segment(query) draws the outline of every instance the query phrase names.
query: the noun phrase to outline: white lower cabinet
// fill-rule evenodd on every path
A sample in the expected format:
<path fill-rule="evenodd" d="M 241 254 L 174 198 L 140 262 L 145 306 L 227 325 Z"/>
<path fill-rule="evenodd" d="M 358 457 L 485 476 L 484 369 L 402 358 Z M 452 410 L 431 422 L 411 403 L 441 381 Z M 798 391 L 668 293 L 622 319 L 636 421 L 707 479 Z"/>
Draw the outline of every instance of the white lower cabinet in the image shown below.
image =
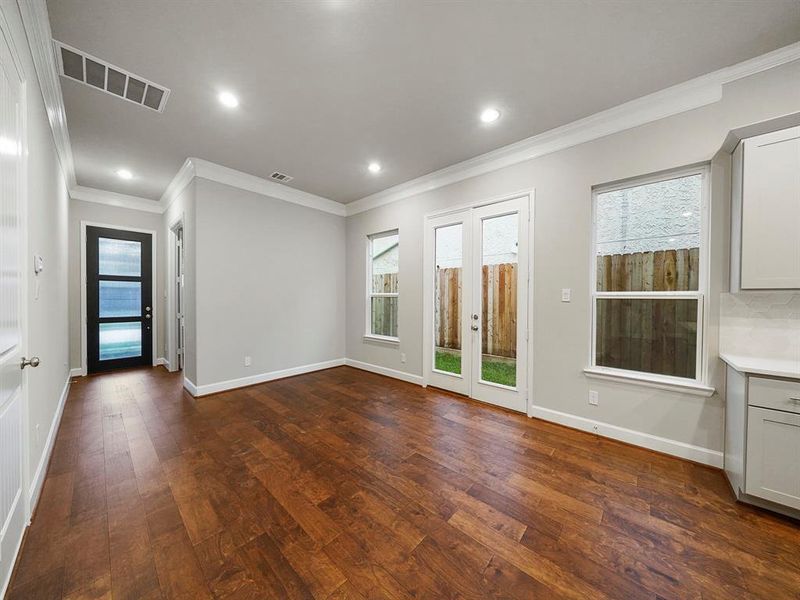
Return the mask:
<path fill-rule="evenodd" d="M 752 406 L 748 407 L 746 480 L 746 490 L 747 494 L 800 510 L 800 414 Z"/>

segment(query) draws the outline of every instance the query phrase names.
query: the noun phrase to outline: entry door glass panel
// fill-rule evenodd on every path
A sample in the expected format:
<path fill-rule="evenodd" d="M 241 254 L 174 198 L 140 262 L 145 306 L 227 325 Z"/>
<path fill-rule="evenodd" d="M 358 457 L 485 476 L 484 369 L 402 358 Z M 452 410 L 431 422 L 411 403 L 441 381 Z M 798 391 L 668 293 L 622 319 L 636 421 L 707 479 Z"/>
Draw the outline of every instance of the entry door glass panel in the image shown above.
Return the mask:
<path fill-rule="evenodd" d="M 512 214 L 483 219 L 481 230 L 481 334 L 480 377 L 481 381 L 512 387 L 517 385 L 517 300 L 519 233 L 519 214 Z"/>
<path fill-rule="evenodd" d="M 140 322 L 118 322 L 114 323 L 99 323 L 99 357 L 101 361 L 136 357 L 142 356 L 142 334 Z"/>
<path fill-rule="evenodd" d="M 455 374 L 462 374 L 462 359 L 461 320 L 463 301 L 463 225 L 459 223 L 435 229 L 434 330 L 435 351 L 434 360 L 434 368 L 438 371 Z"/>
<path fill-rule="evenodd" d="M 91 373 L 119 368 L 148 365 L 152 365 L 152 334 L 153 318 L 152 293 L 152 239 L 150 234 L 96 227 L 86 227 L 87 310 L 87 370 Z"/>
<path fill-rule="evenodd" d="M 100 236 L 98 243 L 99 266 L 98 271 L 100 275 L 125 276 L 139 277 L 141 273 L 141 243 L 137 241 L 104 238 Z"/>
<path fill-rule="evenodd" d="M 141 282 L 117 281 L 110 281 L 100 280 L 99 285 L 99 317 L 141 317 Z"/>

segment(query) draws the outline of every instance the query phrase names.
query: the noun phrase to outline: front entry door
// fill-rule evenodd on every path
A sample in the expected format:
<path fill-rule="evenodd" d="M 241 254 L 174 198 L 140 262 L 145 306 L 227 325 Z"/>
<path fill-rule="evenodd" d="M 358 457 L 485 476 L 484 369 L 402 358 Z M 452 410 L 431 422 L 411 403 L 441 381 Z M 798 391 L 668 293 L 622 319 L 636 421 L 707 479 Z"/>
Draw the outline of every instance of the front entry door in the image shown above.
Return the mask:
<path fill-rule="evenodd" d="M 528 196 L 428 218 L 426 226 L 425 243 L 427 278 L 426 285 L 425 374 L 427 383 L 503 407 L 524 412 L 527 404 L 527 334 L 528 268 Z"/>
<path fill-rule="evenodd" d="M 152 365 L 152 337 L 153 315 L 152 280 L 152 234 L 90 226 L 86 228 L 87 312 L 87 371 L 93 373 L 128 367 Z"/>

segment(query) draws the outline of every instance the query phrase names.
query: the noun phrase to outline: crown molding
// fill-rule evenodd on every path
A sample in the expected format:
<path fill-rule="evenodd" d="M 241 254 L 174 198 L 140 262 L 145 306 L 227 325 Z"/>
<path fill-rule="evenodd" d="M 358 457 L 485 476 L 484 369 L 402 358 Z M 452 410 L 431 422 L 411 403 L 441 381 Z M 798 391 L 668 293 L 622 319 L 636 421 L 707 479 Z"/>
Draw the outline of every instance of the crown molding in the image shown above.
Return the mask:
<path fill-rule="evenodd" d="M 165 207 L 158 201 L 130 195 L 77 185 L 69 189 L 69 194 L 71 199 L 108 205 L 118 207 L 156 213 L 163 213 Z"/>
<path fill-rule="evenodd" d="M 52 45 L 52 34 L 45 0 L 16 0 L 18 5 L 31 53 L 59 161 L 70 189 L 76 186 L 75 169 L 62 93 Z"/>
<path fill-rule="evenodd" d="M 166 188 L 159 200 L 163 211 L 166 211 L 172 203 L 184 190 L 191 182 L 196 175 L 196 170 L 192 159 L 188 157 Z"/>
<path fill-rule="evenodd" d="M 800 41 L 766 54 L 710 73 L 633 100 L 587 117 L 397 185 L 345 205 L 347 217 L 470 178 L 561 150 L 710 104 L 721 101 L 723 85 L 800 59 Z"/>
<path fill-rule="evenodd" d="M 194 165 L 195 176 L 281 200 L 340 216 L 345 216 L 345 205 L 326 198 L 309 193 L 275 182 L 271 181 L 208 161 L 196 158 L 190 158 L 186 160 Z"/>

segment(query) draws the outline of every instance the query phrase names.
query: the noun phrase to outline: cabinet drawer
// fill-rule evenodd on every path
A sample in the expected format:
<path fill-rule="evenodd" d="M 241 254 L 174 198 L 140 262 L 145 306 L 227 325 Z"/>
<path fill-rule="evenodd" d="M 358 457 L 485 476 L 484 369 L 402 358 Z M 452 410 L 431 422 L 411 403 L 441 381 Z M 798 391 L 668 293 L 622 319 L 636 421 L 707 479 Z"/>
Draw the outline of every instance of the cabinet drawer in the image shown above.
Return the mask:
<path fill-rule="evenodd" d="M 748 405 L 796 413 L 800 414 L 800 382 L 750 376 L 749 380 L 748 395 Z"/>
<path fill-rule="evenodd" d="M 746 492 L 751 495 L 800 510 L 800 415 L 750 406 L 748 410 L 748 436 L 747 441 Z"/>

